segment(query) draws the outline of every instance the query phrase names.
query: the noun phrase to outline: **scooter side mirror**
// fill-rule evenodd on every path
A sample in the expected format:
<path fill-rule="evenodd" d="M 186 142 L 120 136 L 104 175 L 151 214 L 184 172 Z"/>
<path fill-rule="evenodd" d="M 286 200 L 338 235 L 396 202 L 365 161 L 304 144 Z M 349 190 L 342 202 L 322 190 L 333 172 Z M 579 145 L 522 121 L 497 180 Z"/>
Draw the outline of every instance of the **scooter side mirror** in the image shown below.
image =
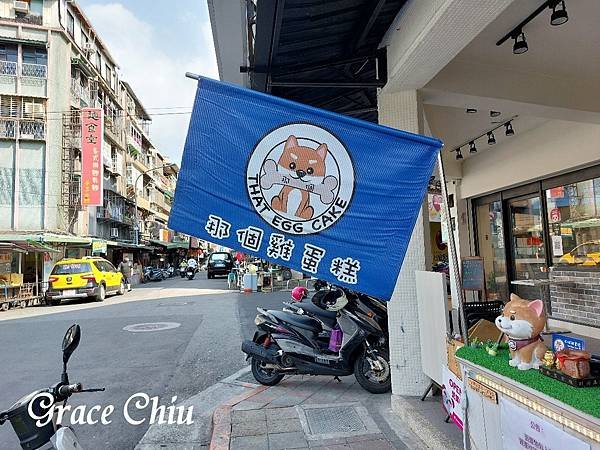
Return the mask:
<path fill-rule="evenodd" d="M 62 342 L 63 362 L 66 365 L 69 359 L 78 346 L 80 342 L 81 335 L 80 326 L 74 323 L 66 332 Z"/>

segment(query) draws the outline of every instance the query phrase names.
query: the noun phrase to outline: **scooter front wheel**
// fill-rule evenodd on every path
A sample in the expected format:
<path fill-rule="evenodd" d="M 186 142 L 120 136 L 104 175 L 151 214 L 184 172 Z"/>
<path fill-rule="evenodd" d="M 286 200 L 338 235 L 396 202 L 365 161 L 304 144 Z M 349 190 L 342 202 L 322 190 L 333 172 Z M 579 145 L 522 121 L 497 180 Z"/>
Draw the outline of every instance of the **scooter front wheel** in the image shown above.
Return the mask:
<path fill-rule="evenodd" d="M 354 365 L 354 375 L 359 384 L 367 391 L 374 394 L 380 394 L 388 392 L 391 388 L 391 375 L 389 361 L 389 357 L 385 357 L 380 354 L 373 360 L 369 361 L 369 356 L 363 351 L 356 359 Z"/>
<path fill-rule="evenodd" d="M 252 373 L 256 381 L 257 381 L 261 384 L 269 386 L 273 386 L 279 383 L 284 377 L 284 375 L 279 373 L 275 370 L 264 367 L 264 363 L 253 357 L 251 361 L 251 367 Z"/>

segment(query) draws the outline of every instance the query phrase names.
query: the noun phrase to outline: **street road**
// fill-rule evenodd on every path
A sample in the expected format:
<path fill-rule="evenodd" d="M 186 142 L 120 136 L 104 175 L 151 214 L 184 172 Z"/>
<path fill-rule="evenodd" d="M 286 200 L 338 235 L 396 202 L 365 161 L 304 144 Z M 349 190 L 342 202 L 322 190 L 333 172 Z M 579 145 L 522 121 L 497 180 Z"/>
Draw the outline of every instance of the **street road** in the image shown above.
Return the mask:
<path fill-rule="evenodd" d="M 103 303 L 74 301 L 55 307 L 37 307 L 0 312 L 0 409 L 7 409 L 21 396 L 59 381 L 62 361 L 60 347 L 65 330 L 73 323 L 78 323 L 82 330 L 82 339 L 69 364 L 70 382 L 83 382 L 85 387 L 107 387 L 105 392 L 74 395 L 69 401 L 70 405 L 115 406 L 111 425 L 74 425 L 76 432 L 84 448 L 97 449 L 132 449 L 148 429 L 148 419 L 140 426 L 128 425 L 123 414 L 123 408 L 129 396 L 141 392 L 161 398 L 160 404 L 169 406 L 172 396 L 178 396 L 176 403 L 199 392 L 243 367 L 246 363 L 240 348 L 242 338 L 253 334 L 256 305 L 279 309 L 289 293 L 261 294 L 241 294 L 228 290 L 225 279 L 207 280 L 204 272 L 193 280 L 177 278 L 140 286 L 123 296 L 108 297 Z M 129 325 L 172 321 L 179 326 L 166 330 L 134 333 L 123 329 Z M 20 448 L 12 428 L 7 422 L 0 430 L 0 449 Z M 139 411 L 130 406 L 131 416 L 136 419 L 149 418 L 150 408 Z"/>

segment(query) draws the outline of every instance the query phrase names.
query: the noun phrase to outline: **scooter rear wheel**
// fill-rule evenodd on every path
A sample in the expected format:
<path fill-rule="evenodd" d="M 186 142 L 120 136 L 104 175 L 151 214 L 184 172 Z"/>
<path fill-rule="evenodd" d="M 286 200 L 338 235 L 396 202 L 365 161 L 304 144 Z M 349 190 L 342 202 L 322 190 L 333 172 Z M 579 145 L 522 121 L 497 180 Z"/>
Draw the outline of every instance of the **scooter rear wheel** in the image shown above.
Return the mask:
<path fill-rule="evenodd" d="M 284 375 L 278 373 L 272 369 L 268 369 L 264 367 L 262 362 L 253 357 L 251 363 L 251 367 L 252 373 L 255 379 L 261 384 L 269 386 L 273 386 L 279 383 L 284 377 Z"/>

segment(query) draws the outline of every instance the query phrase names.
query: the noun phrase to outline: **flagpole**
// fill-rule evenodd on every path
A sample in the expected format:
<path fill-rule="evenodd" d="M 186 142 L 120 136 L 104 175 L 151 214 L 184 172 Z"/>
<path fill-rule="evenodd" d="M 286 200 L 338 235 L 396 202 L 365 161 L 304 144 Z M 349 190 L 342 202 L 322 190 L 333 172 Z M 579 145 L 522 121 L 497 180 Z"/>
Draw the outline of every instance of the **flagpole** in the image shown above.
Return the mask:
<path fill-rule="evenodd" d="M 468 342 L 468 336 L 467 323 L 465 319 L 464 306 L 465 300 L 459 268 L 456 246 L 454 236 L 454 231 L 452 228 L 450 209 L 448 202 L 448 194 L 444 167 L 442 155 L 441 149 L 438 155 L 438 165 L 441 181 L 442 194 L 444 198 L 443 206 L 445 215 L 448 233 L 449 260 L 450 258 L 453 268 L 454 279 L 458 296 L 458 308 L 461 325 L 460 329 L 463 341 L 467 346 Z"/>
<path fill-rule="evenodd" d="M 189 72 L 186 72 L 185 75 L 188 79 L 189 78 L 196 80 L 199 80 L 201 78 L 200 75 Z"/>

